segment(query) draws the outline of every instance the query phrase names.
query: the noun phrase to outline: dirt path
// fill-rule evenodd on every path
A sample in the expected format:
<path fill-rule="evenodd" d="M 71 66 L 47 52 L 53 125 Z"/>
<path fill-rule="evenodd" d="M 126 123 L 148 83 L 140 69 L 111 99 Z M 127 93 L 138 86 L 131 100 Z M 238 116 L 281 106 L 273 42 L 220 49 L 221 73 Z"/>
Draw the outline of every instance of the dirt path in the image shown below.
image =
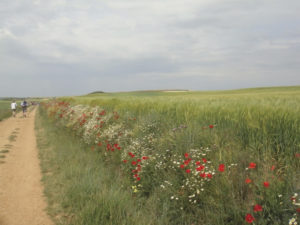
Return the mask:
<path fill-rule="evenodd" d="M 38 152 L 36 146 L 36 142 L 34 124 L 35 110 L 26 118 L 22 118 L 20 113 L 16 118 L 10 118 L 1 122 L 0 123 L 0 225 L 51 225 L 53 224 L 45 211 L 47 205 L 43 193 L 43 187 L 41 183 L 41 175 L 38 156 Z"/>

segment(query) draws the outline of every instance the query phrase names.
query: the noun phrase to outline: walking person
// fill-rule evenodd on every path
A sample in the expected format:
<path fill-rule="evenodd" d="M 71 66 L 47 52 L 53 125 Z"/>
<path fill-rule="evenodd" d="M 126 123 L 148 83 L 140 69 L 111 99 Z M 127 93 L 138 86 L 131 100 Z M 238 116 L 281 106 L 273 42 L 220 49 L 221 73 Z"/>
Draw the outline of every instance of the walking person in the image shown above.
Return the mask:
<path fill-rule="evenodd" d="M 26 102 L 25 98 L 21 104 L 23 113 L 23 117 L 26 117 L 27 107 L 27 100 Z"/>
<path fill-rule="evenodd" d="M 11 108 L 13 117 L 17 116 L 16 115 L 17 104 L 15 100 L 13 100 L 11 104 Z"/>

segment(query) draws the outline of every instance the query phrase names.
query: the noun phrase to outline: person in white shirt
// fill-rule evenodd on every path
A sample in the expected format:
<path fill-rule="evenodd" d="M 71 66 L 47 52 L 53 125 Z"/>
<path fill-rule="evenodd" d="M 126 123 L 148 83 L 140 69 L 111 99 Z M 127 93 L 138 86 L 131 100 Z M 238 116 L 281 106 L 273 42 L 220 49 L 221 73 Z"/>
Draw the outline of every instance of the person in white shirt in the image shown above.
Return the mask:
<path fill-rule="evenodd" d="M 11 104 L 12 113 L 14 117 L 16 116 L 17 102 L 16 104 L 15 99 Z"/>

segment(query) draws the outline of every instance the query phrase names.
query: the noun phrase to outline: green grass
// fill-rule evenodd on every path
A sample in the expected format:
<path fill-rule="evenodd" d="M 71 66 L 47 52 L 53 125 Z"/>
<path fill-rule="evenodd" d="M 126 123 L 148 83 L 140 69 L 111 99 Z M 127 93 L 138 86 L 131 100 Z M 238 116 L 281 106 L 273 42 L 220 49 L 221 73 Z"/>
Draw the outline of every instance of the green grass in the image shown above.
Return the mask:
<path fill-rule="evenodd" d="M 16 141 L 17 135 L 13 134 L 9 136 L 9 141 L 12 142 Z"/>
<path fill-rule="evenodd" d="M 10 101 L 0 100 L 0 121 L 11 116 L 10 103 Z"/>
<path fill-rule="evenodd" d="M 0 150 L 0 153 L 8 153 L 10 151 L 6 149 L 3 150 Z"/>
<path fill-rule="evenodd" d="M 39 149 L 46 195 L 49 201 L 49 205 L 48 212 L 54 219 L 57 224 L 91 225 L 98 224 L 108 225 L 113 224 L 117 225 L 122 224 L 134 225 L 153 224 L 159 224 L 154 217 L 152 222 L 144 222 L 152 220 L 151 215 L 147 215 L 146 207 L 142 212 L 138 210 L 141 203 L 132 198 L 131 193 L 128 188 L 124 188 L 127 184 L 123 182 L 122 175 L 118 169 L 118 165 L 111 164 L 103 160 L 101 156 L 95 152 L 90 151 L 78 141 L 77 137 L 73 137 L 65 130 L 59 130 L 45 119 L 45 115 L 39 114 L 36 120 L 36 127 L 37 141 Z"/>
<path fill-rule="evenodd" d="M 41 157 L 47 180 L 46 185 L 53 210 L 52 214 L 61 219 L 61 224 L 102 224 L 127 224 L 221 224 L 232 225 L 245 223 L 245 215 L 252 211 L 253 205 L 257 203 L 262 204 L 264 209 L 259 215 L 255 214 L 258 224 L 285 224 L 294 212 L 290 200 L 292 193 L 300 191 L 299 160 L 295 155 L 300 152 L 300 86 L 290 87 L 262 88 L 225 91 L 171 93 L 159 92 L 104 93 L 77 97 L 61 98 L 73 105 L 82 104 L 107 110 L 112 115 L 113 111 L 118 112 L 120 119 L 116 121 L 110 120 L 101 132 L 105 133 L 108 128 L 118 124 L 130 131 L 130 138 L 119 138 L 123 151 L 133 149 L 139 157 L 145 154 L 158 158 L 152 161 L 143 169 L 142 188 L 137 194 L 131 193 L 131 186 L 135 184 L 125 171 L 131 168 L 120 165 L 121 154 L 109 155 L 101 148 L 94 152 L 90 150 L 91 145 L 84 144 L 81 138 L 85 134 L 79 129 L 78 135 L 65 127 L 77 128 L 71 126 L 69 120 L 58 117 L 64 110 L 52 106 L 46 111 L 42 108 L 39 127 L 44 127 L 44 148 L 40 138 Z M 182 182 L 188 175 L 178 168 L 175 173 L 170 167 L 175 156 L 184 160 L 183 154 L 202 147 L 208 147 L 213 150 L 208 157 L 216 168 L 220 162 L 227 166 L 233 163 L 239 164 L 221 176 L 217 175 L 212 181 L 206 184 L 203 194 L 198 196 L 196 205 L 189 203 L 188 198 L 191 192 L 181 188 Z M 159 170 L 152 169 L 158 160 L 167 166 Z M 250 162 L 258 163 L 256 170 L 245 170 Z M 166 181 L 170 181 L 173 186 L 166 189 L 160 187 Z M 51 116 L 51 110 L 57 114 L 55 118 L 47 119 L 46 113 Z M 272 184 L 267 189 L 261 184 L 267 180 Z M 169 199 L 173 195 L 180 195 L 180 200 L 176 201 Z M 245 184 L 246 177 L 250 177 L 253 181 L 250 185 Z M 274 172 L 269 169 L 273 164 L 276 168 Z M 212 129 L 206 128 L 211 124 L 216 126 Z M 106 196 L 112 201 L 107 202 Z M 139 143 L 136 149 L 134 143 Z M 278 195 L 284 195 L 282 200 Z M 133 122 L 130 118 L 137 118 Z"/>

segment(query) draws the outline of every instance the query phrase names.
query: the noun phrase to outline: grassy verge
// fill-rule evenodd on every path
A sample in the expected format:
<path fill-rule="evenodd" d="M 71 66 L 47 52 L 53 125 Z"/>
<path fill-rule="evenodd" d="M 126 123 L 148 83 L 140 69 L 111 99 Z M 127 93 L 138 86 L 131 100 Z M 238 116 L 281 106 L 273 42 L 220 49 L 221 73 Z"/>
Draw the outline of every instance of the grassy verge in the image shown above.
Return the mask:
<path fill-rule="evenodd" d="M 9 101 L 0 100 L 0 121 L 11 116 L 10 103 Z"/>
<path fill-rule="evenodd" d="M 65 130 L 58 129 L 55 125 L 47 120 L 43 112 L 37 114 L 36 125 L 37 143 L 40 150 L 40 156 L 46 195 L 48 197 L 49 205 L 48 211 L 57 224 L 92 225 L 99 224 L 103 224 L 107 225 L 112 224 L 118 225 L 123 224 L 134 225 L 153 224 L 170 224 L 163 217 L 157 218 L 159 214 L 156 203 L 153 199 L 148 199 L 146 204 L 142 199 L 136 200 L 123 177 L 118 165 L 105 161 L 103 157 L 96 152 L 92 151 L 84 145 L 75 137 Z"/>

